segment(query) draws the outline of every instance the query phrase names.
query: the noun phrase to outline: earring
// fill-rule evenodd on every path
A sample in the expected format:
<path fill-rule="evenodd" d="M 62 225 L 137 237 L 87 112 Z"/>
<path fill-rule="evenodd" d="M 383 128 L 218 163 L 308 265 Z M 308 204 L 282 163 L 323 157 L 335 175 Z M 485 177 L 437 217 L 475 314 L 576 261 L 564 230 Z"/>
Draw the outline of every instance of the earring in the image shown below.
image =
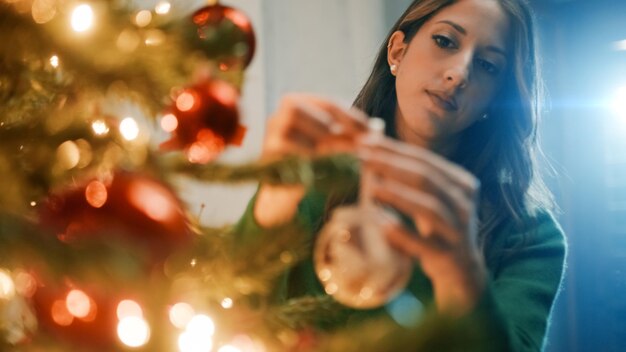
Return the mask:
<path fill-rule="evenodd" d="M 484 113 L 481 117 L 482 120 L 487 120 L 489 117 L 488 113 Z"/>
<path fill-rule="evenodd" d="M 395 77 L 397 70 L 397 65 L 393 64 L 391 65 L 390 66 L 390 70 L 393 76 L 394 75 Z"/>

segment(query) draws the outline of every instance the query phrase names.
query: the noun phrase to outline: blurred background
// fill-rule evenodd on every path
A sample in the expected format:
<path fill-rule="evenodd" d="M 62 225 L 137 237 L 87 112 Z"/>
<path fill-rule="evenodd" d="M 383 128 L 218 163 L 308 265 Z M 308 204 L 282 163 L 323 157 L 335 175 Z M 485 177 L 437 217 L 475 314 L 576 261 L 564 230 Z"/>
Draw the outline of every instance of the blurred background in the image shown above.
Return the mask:
<path fill-rule="evenodd" d="M 539 26 L 544 75 L 549 94 L 549 104 L 544 115 L 542 139 L 545 153 L 558 174 L 548 180 L 561 208 L 560 221 L 568 237 L 569 249 L 566 278 L 554 312 L 546 350 L 551 352 L 626 351 L 626 0 L 533 0 Z M 230 150 L 223 159 L 237 161 L 251 160 L 259 155 L 265 121 L 277 105 L 281 96 L 289 92 L 309 92 L 327 96 L 349 105 L 366 78 L 376 52 L 388 29 L 411 0 L 224 0 L 223 3 L 239 7 L 252 18 L 259 42 L 258 54 L 247 72 L 242 110 L 249 132 L 243 148 Z M 233 188 L 220 186 L 208 188 L 188 187 L 187 199 L 202 211 L 202 221 L 208 223 L 222 223 L 236 220 L 255 189 L 256 184 Z"/>

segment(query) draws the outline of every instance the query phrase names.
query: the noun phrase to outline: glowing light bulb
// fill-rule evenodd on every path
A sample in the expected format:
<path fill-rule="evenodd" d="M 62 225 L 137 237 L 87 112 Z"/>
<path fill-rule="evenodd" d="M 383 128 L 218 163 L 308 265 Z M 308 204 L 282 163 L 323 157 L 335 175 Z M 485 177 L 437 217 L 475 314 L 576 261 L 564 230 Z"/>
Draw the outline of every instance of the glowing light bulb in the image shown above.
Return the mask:
<path fill-rule="evenodd" d="M 150 340 L 150 328 L 146 321 L 140 317 L 130 316 L 131 317 L 126 317 L 120 320 L 117 327 L 117 333 L 121 342 L 130 347 L 139 347 L 144 345 Z"/>
<path fill-rule="evenodd" d="M 136 122 L 133 118 L 129 117 L 123 119 L 120 124 L 120 132 L 124 138 L 125 139 L 129 141 L 131 141 L 137 138 L 139 134 L 139 128 Z"/>
<path fill-rule="evenodd" d="M 58 56 L 54 55 L 49 59 L 50 63 L 54 68 L 58 68 L 59 64 L 59 60 Z"/>
<path fill-rule="evenodd" d="M 130 300 L 123 300 L 118 304 L 116 312 L 118 319 L 122 320 L 123 319 L 129 317 L 143 317 L 143 312 L 141 306 L 137 302 Z"/>
<path fill-rule="evenodd" d="M 91 126 L 93 130 L 96 135 L 105 135 L 109 132 L 109 128 L 105 122 L 101 120 L 98 120 L 93 122 Z"/>
<path fill-rule="evenodd" d="M 71 26 L 74 31 L 79 32 L 84 32 L 90 29 L 93 25 L 94 15 L 93 10 L 90 5 L 84 4 L 78 6 L 72 11 L 71 18 Z"/>
<path fill-rule="evenodd" d="M 0 270 L 0 299 L 7 299 L 12 298 L 15 294 L 15 285 L 8 271 Z"/>
<path fill-rule="evenodd" d="M 91 304 L 89 296 L 82 291 L 78 290 L 73 290 L 68 293 L 66 300 L 66 307 L 68 312 L 74 316 L 78 318 L 84 318 L 88 316 L 91 309 Z"/>
<path fill-rule="evenodd" d="M 194 316 L 195 313 L 193 308 L 189 304 L 182 302 L 176 304 L 170 309 L 169 313 L 169 317 L 172 324 L 177 328 L 184 329 L 189 323 Z"/>
<path fill-rule="evenodd" d="M 155 12 L 160 15 L 163 15 L 168 14 L 171 8 L 171 4 L 167 1 L 162 1 L 158 3 L 155 8 Z"/>

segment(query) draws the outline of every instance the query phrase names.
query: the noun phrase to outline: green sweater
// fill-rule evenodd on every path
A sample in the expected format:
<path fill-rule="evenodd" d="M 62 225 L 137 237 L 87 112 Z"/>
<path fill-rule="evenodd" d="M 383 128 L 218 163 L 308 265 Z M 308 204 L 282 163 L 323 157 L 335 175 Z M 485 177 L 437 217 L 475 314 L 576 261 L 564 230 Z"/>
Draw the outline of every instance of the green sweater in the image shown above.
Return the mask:
<path fill-rule="evenodd" d="M 492 241 L 485 249 L 486 262 L 489 274 L 489 281 L 486 289 L 474 312 L 470 315 L 486 327 L 490 334 L 487 338 L 497 342 L 499 347 L 491 346 L 491 350 L 526 351 L 540 351 L 542 348 L 552 306 L 560 286 L 566 249 L 563 233 L 555 219 L 548 212 L 541 212 L 533 218 L 529 216 L 523 220 L 524 226 L 517 226 L 510 222 L 497 227 Z M 309 258 L 292 269 L 288 276 L 285 291 L 280 294 L 289 298 L 307 295 L 326 295 L 315 274 L 312 260 Z M 312 240 L 315 236 L 314 232 L 320 229 L 326 199 L 321 193 L 310 192 L 300 204 L 297 217 L 307 231 Z M 271 239 L 271 235 L 257 224 L 253 216 L 254 198 L 238 225 L 238 233 L 247 238 L 242 240 L 249 244 L 262 238 Z M 433 301 L 432 287 L 430 281 L 416 264 L 407 289 L 426 306 L 432 305 Z"/>

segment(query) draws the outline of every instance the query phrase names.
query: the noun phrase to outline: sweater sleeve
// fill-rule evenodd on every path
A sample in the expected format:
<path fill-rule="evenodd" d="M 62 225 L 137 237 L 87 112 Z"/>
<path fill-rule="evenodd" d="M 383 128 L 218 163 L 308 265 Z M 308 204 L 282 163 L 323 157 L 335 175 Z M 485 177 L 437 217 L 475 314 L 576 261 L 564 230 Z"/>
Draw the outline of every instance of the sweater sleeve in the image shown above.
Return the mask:
<path fill-rule="evenodd" d="M 496 350 L 501 350 L 521 352 L 541 350 L 546 332 L 553 303 L 559 289 L 563 272 L 566 247 L 562 230 L 552 216 L 546 213 L 540 213 L 525 229 L 517 230 L 512 226 L 498 234 L 504 244 L 495 250 L 505 254 L 494 267 L 490 267 L 491 277 L 484 294 L 472 315 L 484 321 L 490 340 L 502 343 Z"/>

